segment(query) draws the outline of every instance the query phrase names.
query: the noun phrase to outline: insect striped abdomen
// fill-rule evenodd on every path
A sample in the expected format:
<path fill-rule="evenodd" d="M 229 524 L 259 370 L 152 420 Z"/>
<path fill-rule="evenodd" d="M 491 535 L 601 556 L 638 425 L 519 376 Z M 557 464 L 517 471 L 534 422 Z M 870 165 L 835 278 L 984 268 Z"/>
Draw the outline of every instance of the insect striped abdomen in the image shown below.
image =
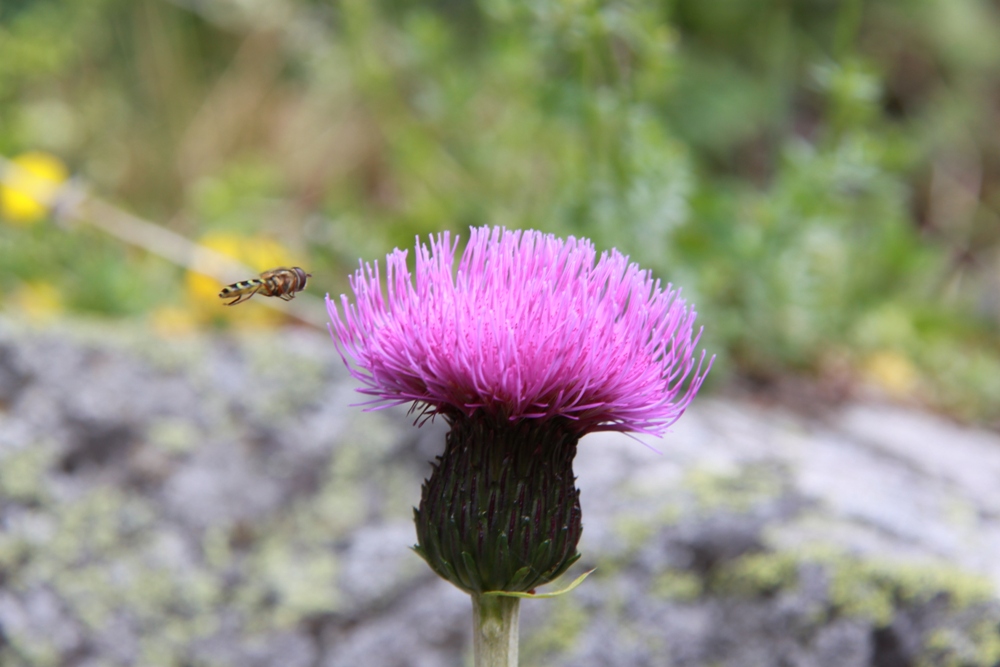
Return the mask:
<path fill-rule="evenodd" d="M 237 282 L 223 288 L 220 293 L 220 297 L 231 294 L 234 295 L 238 292 L 248 289 L 252 287 L 261 285 L 264 283 L 259 279 L 253 279 L 251 280 Z"/>

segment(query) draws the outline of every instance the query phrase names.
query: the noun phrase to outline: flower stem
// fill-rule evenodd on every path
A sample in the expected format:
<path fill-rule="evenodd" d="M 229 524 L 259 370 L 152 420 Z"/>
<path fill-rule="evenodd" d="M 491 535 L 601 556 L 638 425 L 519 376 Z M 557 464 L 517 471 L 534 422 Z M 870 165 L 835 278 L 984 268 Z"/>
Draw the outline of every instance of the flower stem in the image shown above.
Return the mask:
<path fill-rule="evenodd" d="M 474 663 L 475 667 L 518 667 L 519 607 L 520 600 L 515 597 L 473 594 L 473 629 Z"/>

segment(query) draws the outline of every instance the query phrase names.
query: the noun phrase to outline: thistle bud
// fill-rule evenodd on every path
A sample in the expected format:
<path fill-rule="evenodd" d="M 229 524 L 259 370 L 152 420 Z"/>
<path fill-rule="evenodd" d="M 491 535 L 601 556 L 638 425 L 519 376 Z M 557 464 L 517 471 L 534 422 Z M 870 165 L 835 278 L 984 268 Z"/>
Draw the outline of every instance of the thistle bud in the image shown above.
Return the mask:
<path fill-rule="evenodd" d="M 556 579 L 581 556 L 576 549 L 582 530 L 579 497 L 572 468 L 578 440 L 565 419 L 512 421 L 478 412 L 469 417 L 460 414 L 449 418 L 451 429 L 447 436 L 445 453 L 438 458 L 430 477 L 423 486 L 420 507 L 414 512 L 419 544 L 414 547 L 436 573 L 471 595 L 491 591 L 526 592 Z"/>

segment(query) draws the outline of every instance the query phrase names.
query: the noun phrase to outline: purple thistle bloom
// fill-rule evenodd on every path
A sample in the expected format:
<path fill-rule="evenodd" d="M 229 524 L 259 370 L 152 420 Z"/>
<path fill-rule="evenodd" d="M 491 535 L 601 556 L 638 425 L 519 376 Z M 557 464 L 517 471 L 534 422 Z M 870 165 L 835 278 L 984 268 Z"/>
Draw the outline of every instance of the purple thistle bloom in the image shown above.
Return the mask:
<path fill-rule="evenodd" d="M 565 418 L 576 435 L 605 430 L 662 435 L 685 412 L 712 365 L 695 351 L 702 330 L 694 331 L 696 314 L 670 285 L 662 289 L 659 281 L 614 249 L 599 256 L 588 239 L 561 239 L 547 233 L 483 227 L 471 230 L 469 242 L 454 271 L 457 244 L 447 231 L 430 240 L 430 247 L 417 244 L 415 283 L 406 264 L 407 251 L 396 250 L 387 257 L 385 295 L 378 265 L 362 265 L 350 280 L 357 303 L 342 295 L 343 316 L 327 296 L 333 338 L 352 375 L 364 385 L 358 391 L 373 397 L 370 409 L 414 402 L 427 413 L 472 417 L 476 412 L 509 420 Z"/>

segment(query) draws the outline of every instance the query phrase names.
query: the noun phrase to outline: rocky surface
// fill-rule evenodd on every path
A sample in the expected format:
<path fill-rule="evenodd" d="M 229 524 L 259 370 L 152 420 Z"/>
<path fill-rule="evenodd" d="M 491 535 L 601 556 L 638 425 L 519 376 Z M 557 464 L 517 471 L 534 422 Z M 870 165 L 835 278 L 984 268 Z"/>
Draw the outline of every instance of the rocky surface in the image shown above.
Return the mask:
<path fill-rule="evenodd" d="M 126 665 L 332 667 L 366 665 L 437 667 L 468 664 L 470 604 L 466 596 L 436 578 L 408 547 L 415 541 L 411 515 L 420 485 L 444 439 L 441 423 L 416 429 L 403 411 L 363 412 L 328 338 L 307 330 L 169 341 L 77 323 L 37 332 L 0 319 L 0 665 L 89 667 Z M 933 416 L 884 405 L 849 404 L 809 416 L 744 399 L 702 396 L 667 439 L 644 444 L 623 436 L 593 435 L 583 440 L 576 466 L 584 512 L 583 567 L 599 568 L 578 590 L 557 599 L 524 601 L 522 608 L 522 665 L 875 667 L 1000 666 L 1000 435 L 957 426 Z"/>

